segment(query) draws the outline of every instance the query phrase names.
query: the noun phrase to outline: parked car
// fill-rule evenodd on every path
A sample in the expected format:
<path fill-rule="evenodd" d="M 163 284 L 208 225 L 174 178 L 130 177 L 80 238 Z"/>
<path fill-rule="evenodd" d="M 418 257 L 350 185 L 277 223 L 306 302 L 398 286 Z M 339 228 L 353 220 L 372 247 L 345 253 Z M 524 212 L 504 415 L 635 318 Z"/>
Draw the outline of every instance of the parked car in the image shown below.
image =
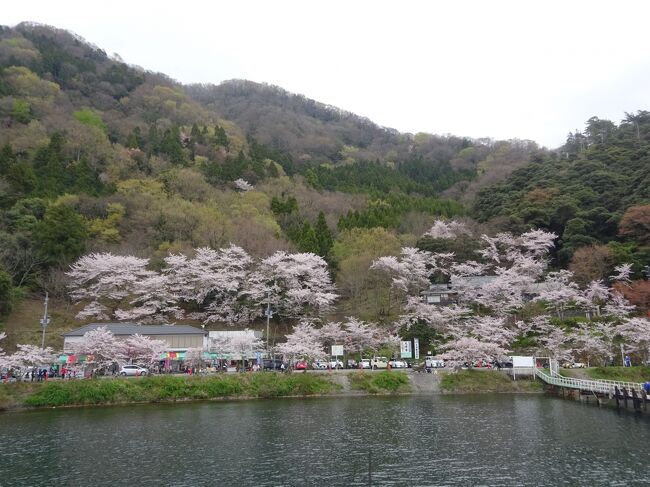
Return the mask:
<path fill-rule="evenodd" d="M 150 372 L 146 368 L 139 365 L 123 365 L 120 370 L 119 375 L 124 376 L 146 376 Z"/>
<path fill-rule="evenodd" d="M 431 357 L 427 357 L 424 364 L 426 368 L 444 368 L 445 364 L 444 360 L 438 359 Z"/>
<path fill-rule="evenodd" d="M 348 359 L 347 362 L 347 368 L 350 369 L 355 369 L 359 367 L 359 366 L 358 362 L 354 359 Z"/>
<path fill-rule="evenodd" d="M 389 366 L 390 364 L 391 368 L 406 368 L 407 366 L 406 362 L 402 360 L 396 359 L 394 359 L 389 361 Z"/>
<path fill-rule="evenodd" d="M 295 363 L 294 368 L 296 370 L 307 370 L 308 366 L 307 362 L 303 360 L 302 360 Z"/>
<path fill-rule="evenodd" d="M 342 369 L 343 367 L 343 362 L 339 360 L 333 359 L 335 360 L 330 360 L 329 364 L 332 369 Z"/>
<path fill-rule="evenodd" d="M 312 363 L 312 368 L 315 370 L 327 370 L 329 367 L 329 362 L 324 361 L 316 361 Z"/>
<path fill-rule="evenodd" d="M 371 360 L 371 365 L 372 369 L 378 369 L 387 368 L 388 364 L 388 361 L 386 357 L 373 357 Z"/>
<path fill-rule="evenodd" d="M 371 360 L 369 359 L 362 359 L 360 363 L 360 368 L 365 369 L 372 369 Z"/>
<path fill-rule="evenodd" d="M 283 370 L 282 363 L 283 365 L 283 361 L 279 359 L 264 359 L 263 362 L 263 370 Z"/>

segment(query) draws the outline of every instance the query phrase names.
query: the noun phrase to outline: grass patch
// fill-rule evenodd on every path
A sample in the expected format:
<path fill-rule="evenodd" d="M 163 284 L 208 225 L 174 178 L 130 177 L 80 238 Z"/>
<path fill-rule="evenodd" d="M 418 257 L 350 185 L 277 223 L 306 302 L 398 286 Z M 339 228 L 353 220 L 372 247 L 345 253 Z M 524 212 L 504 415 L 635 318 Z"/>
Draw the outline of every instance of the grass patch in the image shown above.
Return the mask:
<path fill-rule="evenodd" d="M 608 367 L 598 367 L 585 369 L 587 375 L 593 379 L 600 379 L 633 382 L 638 382 L 642 383 L 650 380 L 650 367 L 646 366 L 623 367 L 617 366 L 612 366 Z"/>
<path fill-rule="evenodd" d="M 91 405 L 136 402 L 155 402 L 191 399 L 211 399 L 233 397 L 257 397 L 261 398 L 291 396 L 303 396 L 332 393 L 341 389 L 324 374 L 298 374 L 260 373 L 255 374 L 220 375 L 205 377 L 157 376 L 134 379 L 123 378 L 63 381 L 52 381 L 37 383 L 14 383 L 0 385 L 0 409 L 9 409 L 23 406 L 34 407 L 55 407 L 77 405 Z"/>
<path fill-rule="evenodd" d="M 366 372 L 359 371 L 348 375 L 350 383 L 351 389 L 356 390 L 361 390 L 371 394 L 384 393 L 391 393 L 406 392 L 410 390 L 410 385 L 408 377 L 404 373 L 383 371 L 366 373 Z"/>
<path fill-rule="evenodd" d="M 460 370 L 456 373 L 451 373 L 445 374 L 441 380 L 440 386 L 443 391 L 450 392 L 473 393 L 496 392 L 540 392 L 544 389 L 541 381 L 526 379 L 521 379 L 514 381 L 508 376 L 502 373 L 495 371 Z"/>

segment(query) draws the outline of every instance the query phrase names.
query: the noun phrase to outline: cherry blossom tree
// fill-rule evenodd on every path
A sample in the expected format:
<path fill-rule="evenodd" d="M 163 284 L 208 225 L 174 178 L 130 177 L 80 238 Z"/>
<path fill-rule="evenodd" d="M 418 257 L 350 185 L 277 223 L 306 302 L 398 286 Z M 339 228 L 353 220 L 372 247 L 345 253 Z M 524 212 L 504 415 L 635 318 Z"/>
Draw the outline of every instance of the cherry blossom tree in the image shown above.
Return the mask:
<path fill-rule="evenodd" d="M 452 339 L 442 347 L 444 359 L 456 364 L 462 359 L 462 363 L 466 362 L 471 363 L 478 360 L 486 360 L 491 361 L 500 360 L 507 354 L 509 345 L 517 334 L 516 328 L 507 326 L 505 317 L 475 316 L 447 327 L 447 333 Z"/>
<path fill-rule="evenodd" d="M 399 329 L 403 326 L 408 328 L 414 324 L 419 322 L 423 322 L 438 331 L 443 331 L 449 326 L 457 323 L 470 316 L 472 312 L 470 308 L 460 305 L 453 304 L 449 306 L 440 306 L 423 302 L 421 298 L 417 297 L 410 297 L 405 307 L 405 313 L 401 315 L 396 324 Z"/>
<path fill-rule="evenodd" d="M 146 270 L 149 260 L 130 256 L 117 256 L 110 253 L 94 253 L 82 257 L 75 263 L 71 267 L 67 274 L 70 280 L 69 287 L 69 295 L 75 302 L 90 301 L 77 317 L 83 319 L 94 317 L 101 319 L 108 319 L 110 312 L 107 305 L 116 306 L 123 300 L 131 295 L 136 284 L 140 281 L 156 274 L 152 271 Z"/>
<path fill-rule="evenodd" d="M 202 320 L 206 323 L 220 321 L 231 323 L 248 323 L 257 310 L 252 309 L 243 298 L 249 275 L 252 271 L 254 262 L 248 253 L 241 248 L 234 245 L 216 250 L 205 248 L 197 249 L 194 258 L 189 258 L 183 255 L 171 255 L 165 259 L 167 266 L 164 272 L 169 280 L 171 290 L 185 302 L 194 303 L 201 311 L 191 316 Z"/>
<path fill-rule="evenodd" d="M 142 279 L 134 283 L 132 291 L 133 298 L 130 302 L 133 307 L 127 310 L 117 309 L 114 314 L 117 319 L 125 321 L 148 322 L 155 320 L 159 322 L 166 322 L 169 315 L 179 319 L 183 317 L 183 312 L 176 304 L 180 297 L 172 291 L 169 280 L 167 276 L 155 274 Z"/>
<path fill-rule="evenodd" d="M 309 322 L 303 322 L 294 326 L 292 333 L 286 336 L 286 342 L 278 345 L 275 350 L 283 355 L 292 359 L 296 358 L 315 359 L 320 359 L 326 357 L 320 335 L 317 329 Z"/>
<path fill-rule="evenodd" d="M 316 329 L 319 340 L 326 351 L 329 350 L 332 345 L 339 345 L 344 344 L 347 336 L 347 331 L 345 330 L 340 322 L 327 322 L 321 327 Z"/>
<path fill-rule="evenodd" d="M 238 333 L 211 339 L 210 342 L 210 349 L 218 353 L 238 355 L 245 359 L 251 356 L 254 352 L 262 350 L 264 345 L 261 340 L 252 333 Z"/>
<path fill-rule="evenodd" d="M 464 223 L 453 220 L 449 221 L 439 220 L 435 220 L 431 228 L 422 235 L 437 239 L 455 239 L 461 235 L 471 235 L 471 232 Z"/>
<path fill-rule="evenodd" d="M 629 318 L 624 320 L 623 324 L 617 327 L 617 331 L 624 340 L 628 348 L 631 352 L 638 353 L 645 363 L 650 359 L 650 319 L 637 317 L 636 318 Z"/>
<path fill-rule="evenodd" d="M 611 276 L 609 280 L 630 283 L 630 277 L 632 273 L 632 264 L 628 263 L 624 263 L 615 267 L 614 270 L 617 273 Z"/>
<path fill-rule="evenodd" d="M 537 341 L 537 347 L 534 352 L 538 356 L 547 356 L 559 361 L 564 361 L 571 358 L 570 350 L 567 347 L 567 342 L 569 338 L 565 331 L 560 327 L 552 324 L 548 315 L 538 315 L 527 321 L 518 321 L 516 324 L 519 333 L 522 337 L 533 338 Z"/>
<path fill-rule="evenodd" d="M 572 281 L 573 273 L 567 270 L 560 270 L 562 271 L 552 272 L 547 275 L 540 293 L 534 299 L 534 301 L 542 301 L 546 303 L 549 308 L 554 310 L 559 318 L 563 319 L 566 310 L 580 301 L 581 296 L 577 284 Z"/>
<path fill-rule="evenodd" d="M 233 183 L 236 188 L 241 191 L 246 192 L 250 191 L 254 189 L 254 186 L 247 182 L 246 180 L 240 178 L 236 180 Z"/>
<path fill-rule="evenodd" d="M 610 294 L 610 299 L 606 304 L 604 308 L 605 314 L 609 315 L 618 319 L 624 319 L 632 313 L 636 307 L 628 302 L 623 296 L 623 295 L 616 291 L 612 291 Z"/>
<path fill-rule="evenodd" d="M 0 347 L 0 369 L 7 367 L 6 362 L 6 354 L 1 346 Z M 2 332 L 0 332 L 0 341 L 1 341 L 6 338 L 6 333 Z"/>
<path fill-rule="evenodd" d="M 443 353 L 439 355 L 446 362 L 453 366 L 459 366 L 465 364 L 472 364 L 477 360 L 488 361 L 500 360 L 507 355 L 507 350 L 496 343 L 490 342 L 485 342 L 471 336 L 462 336 L 447 343 L 442 347 Z"/>
<path fill-rule="evenodd" d="M 139 362 L 149 364 L 154 364 L 158 362 L 162 354 L 168 349 L 168 345 L 165 341 L 152 339 L 149 337 L 138 334 L 134 334 L 121 343 L 123 356 L 131 363 Z"/>
<path fill-rule="evenodd" d="M 82 354 L 91 356 L 88 363 L 93 365 L 93 369 L 97 371 L 104 371 L 110 368 L 115 363 L 119 364 L 125 362 L 125 357 L 123 344 L 105 327 L 98 327 L 96 329 L 86 332 L 79 341 L 73 344 L 73 351 L 77 354 Z"/>
<path fill-rule="evenodd" d="M 365 322 L 353 317 L 348 317 L 342 325 L 346 332 L 345 343 L 345 350 L 350 353 L 361 353 L 367 349 L 377 349 L 381 344 L 381 334 L 378 330 L 377 324 Z"/>
<path fill-rule="evenodd" d="M 613 359 L 612 347 L 612 343 L 615 333 L 610 325 L 605 323 L 598 323 L 594 325 L 583 324 L 571 334 L 571 340 L 573 344 L 573 354 L 576 359 L 582 358 L 586 360 L 587 366 L 591 365 L 592 360 L 597 359 L 601 359 L 603 366 Z"/>
<path fill-rule="evenodd" d="M 318 318 L 323 314 L 332 310 L 333 304 L 337 297 L 327 268 L 327 264 L 321 257 L 311 253 L 302 253 L 292 254 L 282 251 L 278 251 L 271 256 L 262 260 L 256 270 L 250 274 L 247 287 L 244 292 L 258 309 L 258 316 L 262 316 L 267 300 L 275 312 L 284 317 L 296 319 Z"/>
<path fill-rule="evenodd" d="M 396 258 L 391 256 L 379 258 L 372 263 L 371 269 L 382 271 L 391 275 L 393 287 L 404 292 L 411 291 L 417 293 L 429 284 L 429 278 L 432 273 L 431 261 L 432 253 L 425 251 L 421 251 L 412 247 L 405 247 L 401 249 L 401 258 Z"/>
<path fill-rule="evenodd" d="M 604 284 L 602 280 L 596 280 L 590 282 L 582 292 L 580 297 L 579 302 L 586 310 L 589 315 L 594 314 L 600 317 L 602 306 L 607 302 L 610 297 L 610 291 Z"/>
<path fill-rule="evenodd" d="M 37 366 L 49 366 L 54 363 L 57 357 L 51 347 L 47 347 L 43 349 L 37 346 L 28 344 L 17 344 L 18 351 L 6 358 L 12 368 L 23 368 Z"/>
<path fill-rule="evenodd" d="M 202 365 L 203 361 L 203 355 L 204 351 L 203 348 L 197 347 L 193 348 L 190 348 L 186 350 L 184 358 L 184 364 L 193 367 L 198 367 Z"/>

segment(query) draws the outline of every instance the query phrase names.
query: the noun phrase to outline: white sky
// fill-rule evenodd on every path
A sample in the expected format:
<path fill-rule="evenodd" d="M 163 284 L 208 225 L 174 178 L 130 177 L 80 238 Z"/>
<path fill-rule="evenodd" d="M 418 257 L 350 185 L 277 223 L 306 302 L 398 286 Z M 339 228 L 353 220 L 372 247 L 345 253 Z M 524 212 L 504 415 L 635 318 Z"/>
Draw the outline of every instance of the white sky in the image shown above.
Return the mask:
<path fill-rule="evenodd" d="M 109 2 L 24 0 L 17 2 L 4 2 L 0 10 L 0 25 L 14 25 L 22 21 L 37 21 L 73 31 L 110 53 L 118 53 L 126 62 L 164 73 L 182 82 L 218 82 L 236 77 L 270 83 L 365 116 L 378 123 L 406 132 L 448 133 L 473 137 L 528 138 L 551 147 L 562 144 L 570 130 L 584 127 L 584 122 L 593 115 L 619 122 L 627 112 L 650 108 L 650 53 L 647 36 L 650 2 L 626 0 L 611 1 L 435 1 L 337 1 L 161 1 L 113 0 Z"/>

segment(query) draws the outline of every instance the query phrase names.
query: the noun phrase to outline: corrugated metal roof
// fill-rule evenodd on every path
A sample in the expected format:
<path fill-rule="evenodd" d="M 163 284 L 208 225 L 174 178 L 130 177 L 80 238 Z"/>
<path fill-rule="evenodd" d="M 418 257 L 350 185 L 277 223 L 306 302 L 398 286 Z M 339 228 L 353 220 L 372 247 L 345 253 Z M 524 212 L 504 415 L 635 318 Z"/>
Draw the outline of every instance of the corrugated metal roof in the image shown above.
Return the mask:
<path fill-rule="evenodd" d="M 86 333 L 101 327 L 104 327 L 115 335 L 131 335 L 135 334 L 148 335 L 162 335 L 197 334 L 206 335 L 207 331 L 187 325 L 141 325 L 130 323 L 93 323 L 65 333 L 61 336 L 82 336 Z"/>

